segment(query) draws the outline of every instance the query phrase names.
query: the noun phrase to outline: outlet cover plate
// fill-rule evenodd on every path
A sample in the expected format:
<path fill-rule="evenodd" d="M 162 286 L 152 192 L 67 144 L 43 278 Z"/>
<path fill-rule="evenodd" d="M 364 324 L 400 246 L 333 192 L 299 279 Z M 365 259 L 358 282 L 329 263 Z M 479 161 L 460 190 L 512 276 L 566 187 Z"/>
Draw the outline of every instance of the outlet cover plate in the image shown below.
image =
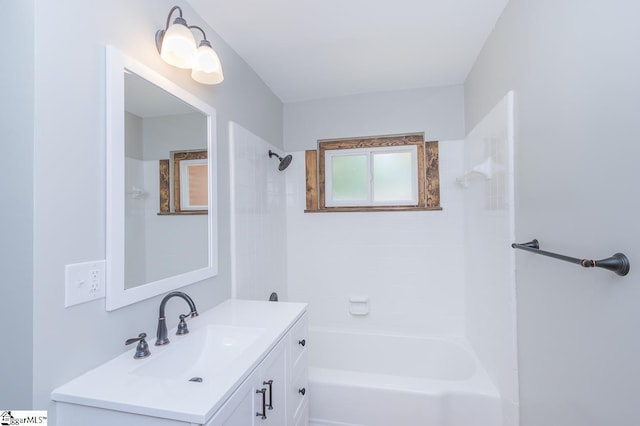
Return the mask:
<path fill-rule="evenodd" d="M 65 265 L 65 307 L 71 306 L 105 297 L 105 260 L 95 261 Z"/>

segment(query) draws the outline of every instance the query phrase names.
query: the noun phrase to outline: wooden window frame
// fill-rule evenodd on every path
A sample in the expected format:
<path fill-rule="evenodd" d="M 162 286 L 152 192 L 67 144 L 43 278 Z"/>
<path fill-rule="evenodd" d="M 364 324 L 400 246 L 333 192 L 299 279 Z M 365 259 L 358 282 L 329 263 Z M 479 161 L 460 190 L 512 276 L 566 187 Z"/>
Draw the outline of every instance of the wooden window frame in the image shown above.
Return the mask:
<path fill-rule="evenodd" d="M 206 160 L 208 156 L 208 150 L 188 150 L 186 151 L 171 151 L 171 160 L 167 159 L 159 160 L 159 196 L 160 202 L 158 215 L 204 215 L 208 214 L 208 209 L 184 209 L 181 202 L 181 188 L 180 165 L 183 160 Z M 173 210 L 170 209 L 170 204 L 173 200 Z M 173 179 L 171 177 L 171 168 L 173 172 Z M 170 185 L 172 179 L 174 185 Z M 174 188 L 171 192 L 171 186 Z"/>
<path fill-rule="evenodd" d="M 415 211 L 442 210 L 440 205 L 439 174 L 439 164 L 438 141 L 424 142 L 424 133 L 412 133 L 398 135 L 376 136 L 356 138 L 318 140 L 318 150 L 309 150 L 305 152 L 306 176 L 306 213 L 319 212 L 355 212 L 378 211 Z M 415 145 L 417 149 L 418 171 L 418 204 L 409 206 L 405 205 L 362 206 L 340 206 L 332 207 L 326 205 L 325 176 L 325 153 L 329 150 L 342 150 L 402 146 Z"/>

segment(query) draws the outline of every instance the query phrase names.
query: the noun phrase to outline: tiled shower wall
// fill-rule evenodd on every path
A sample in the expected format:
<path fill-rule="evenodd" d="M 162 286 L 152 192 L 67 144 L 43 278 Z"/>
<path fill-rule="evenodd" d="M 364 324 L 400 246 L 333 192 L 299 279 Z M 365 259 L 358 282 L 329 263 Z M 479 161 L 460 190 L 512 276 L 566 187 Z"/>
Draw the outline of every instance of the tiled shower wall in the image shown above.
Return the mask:
<path fill-rule="evenodd" d="M 304 213 L 306 188 L 305 181 L 304 151 L 295 152 L 293 163 L 287 171 L 287 214 L 288 290 L 289 300 L 310 302 L 310 324 L 317 326 L 342 327 L 414 334 L 464 334 L 463 193 L 454 183 L 455 177 L 462 169 L 462 141 L 440 141 L 441 204 L 443 211 L 408 212 L 326 213 Z M 369 315 L 351 315 L 349 309 L 349 298 L 369 299 Z"/>
<path fill-rule="evenodd" d="M 514 132 L 513 94 L 509 93 L 466 137 L 464 150 L 465 170 L 471 170 L 479 164 L 485 164 L 489 158 L 492 165 L 489 175 L 474 173 L 469 175 L 464 193 L 465 221 L 465 261 L 466 281 L 465 296 L 467 337 L 503 398 L 504 426 L 518 425 L 518 381 L 516 335 L 515 254 L 510 245 L 514 240 L 514 179 L 513 166 Z"/>
<path fill-rule="evenodd" d="M 269 158 L 268 152 L 277 148 L 235 123 L 230 123 L 231 202 L 232 297 L 244 299 L 267 300 L 272 292 L 277 292 L 281 300 L 286 296 L 286 247 L 285 172 L 278 171 L 278 161 L 274 158 Z"/>

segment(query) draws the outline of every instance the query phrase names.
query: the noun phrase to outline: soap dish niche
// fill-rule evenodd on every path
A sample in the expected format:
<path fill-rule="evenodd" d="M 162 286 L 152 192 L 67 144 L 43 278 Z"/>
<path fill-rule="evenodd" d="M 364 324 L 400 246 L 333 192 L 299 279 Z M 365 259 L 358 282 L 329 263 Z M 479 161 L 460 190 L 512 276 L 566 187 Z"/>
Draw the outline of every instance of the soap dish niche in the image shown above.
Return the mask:
<path fill-rule="evenodd" d="M 349 313 L 353 316 L 365 316 L 369 314 L 370 309 L 369 296 L 361 296 L 357 297 L 349 297 Z"/>

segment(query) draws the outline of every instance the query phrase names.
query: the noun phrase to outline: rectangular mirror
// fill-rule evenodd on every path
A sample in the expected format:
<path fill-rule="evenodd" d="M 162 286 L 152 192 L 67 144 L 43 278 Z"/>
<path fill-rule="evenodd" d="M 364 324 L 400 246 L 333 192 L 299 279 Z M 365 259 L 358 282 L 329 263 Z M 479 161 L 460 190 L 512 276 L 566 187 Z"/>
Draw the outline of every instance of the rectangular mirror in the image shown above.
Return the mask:
<path fill-rule="evenodd" d="M 106 308 L 111 310 L 188 285 L 213 276 L 217 273 L 217 234 L 216 179 L 215 110 L 188 92 L 150 69 L 109 46 L 107 50 L 107 251 Z M 182 170 L 164 170 L 162 164 L 173 164 L 175 154 L 186 159 Z M 166 209 L 166 204 L 179 206 L 180 199 L 188 202 L 186 209 Z M 168 177 L 169 183 L 167 192 L 160 190 Z"/>

